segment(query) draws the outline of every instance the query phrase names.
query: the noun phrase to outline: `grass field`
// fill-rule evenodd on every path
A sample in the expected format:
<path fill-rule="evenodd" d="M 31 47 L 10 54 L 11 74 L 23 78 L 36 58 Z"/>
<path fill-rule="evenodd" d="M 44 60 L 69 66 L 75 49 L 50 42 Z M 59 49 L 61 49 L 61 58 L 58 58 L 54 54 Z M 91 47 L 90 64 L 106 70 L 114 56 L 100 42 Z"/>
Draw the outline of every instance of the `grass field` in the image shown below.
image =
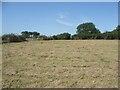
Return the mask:
<path fill-rule="evenodd" d="M 117 79 L 118 71 L 118 41 L 116 40 L 67 40 L 69 41 L 62 40 L 60 41 L 32 41 L 17 43 L 9 43 L 3 44 L 3 65 L 2 63 L 3 69 L 3 88 L 7 88 L 5 87 L 12 88 L 12 87 L 19 88 L 38 88 L 42 87 L 51 88 L 51 87 L 62 88 L 69 87 L 76 88 L 117 88 L 118 86 L 118 77 Z"/>

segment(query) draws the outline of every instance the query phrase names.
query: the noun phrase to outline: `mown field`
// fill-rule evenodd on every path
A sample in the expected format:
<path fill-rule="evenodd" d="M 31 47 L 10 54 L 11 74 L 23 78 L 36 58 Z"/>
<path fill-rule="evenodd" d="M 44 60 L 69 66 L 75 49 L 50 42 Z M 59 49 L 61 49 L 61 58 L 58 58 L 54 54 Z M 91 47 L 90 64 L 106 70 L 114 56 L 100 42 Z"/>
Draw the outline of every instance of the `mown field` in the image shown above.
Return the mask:
<path fill-rule="evenodd" d="M 117 79 L 118 73 L 118 41 L 116 40 L 68 40 L 54 41 L 50 40 L 52 41 L 32 41 L 16 43 L 6 43 L 2 45 L 3 50 L 2 55 L 3 53 L 2 76 L 3 74 L 2 80 L 3 88 L 38 88 L 42 87 L 49 88 L 65 88 L 69 87 L 76 88 L 116 88 L 118 87 L 118 77 Z"/>

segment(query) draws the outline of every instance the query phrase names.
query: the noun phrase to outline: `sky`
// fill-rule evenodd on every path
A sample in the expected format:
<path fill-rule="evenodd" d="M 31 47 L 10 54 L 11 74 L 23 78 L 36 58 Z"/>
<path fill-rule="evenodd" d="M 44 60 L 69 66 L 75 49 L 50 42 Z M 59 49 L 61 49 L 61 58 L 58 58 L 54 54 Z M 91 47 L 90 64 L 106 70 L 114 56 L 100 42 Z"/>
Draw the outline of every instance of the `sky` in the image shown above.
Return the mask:
<path fill-rule="evenodd" d="M 0 0 L 3 2 L 119 2 L 119 0 Z"/>
<path fill-rule="evenodd" d="M 36 31 L 41 33 L 39 34 L 50 35 L 58 34 L 60 33 L 67 32 L 71 34 L 75 34 L 76 32 L 76 27 L 80 24 L 87 22 L 93 22 L 96 26 L 101 32 L 110 31 L 114 29 L 115 29 L 118 24 L 118 3 L 116 2 L 3 2 L 2 5 L 2 34 L 6 34 L 11 33 L 19 34 L 23 31 Z"/>

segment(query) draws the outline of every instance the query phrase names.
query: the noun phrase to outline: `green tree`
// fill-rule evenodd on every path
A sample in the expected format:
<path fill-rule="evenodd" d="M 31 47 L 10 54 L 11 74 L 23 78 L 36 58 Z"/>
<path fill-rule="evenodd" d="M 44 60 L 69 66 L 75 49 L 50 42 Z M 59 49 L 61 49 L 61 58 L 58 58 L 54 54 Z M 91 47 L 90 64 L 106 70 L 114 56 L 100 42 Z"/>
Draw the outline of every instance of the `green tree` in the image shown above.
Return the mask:
<path fill-rule="evenodd" d="M 25 31 L 21 32 L 22 36 L 26 38 L 29 38 L 30 36 L 30 35 L 28 31 Z"/>
<path fill-rule="evenodd" d="M 89 22 L 85 23 L 78 25 L 76 29 L 78 30 L 76 32 L 79 39 L 96 39 L 96 37 L 97 39 L 96 34 L 100 34 L 101 33 L 95 26 L 92 22 Z"/>
<path fill-rule="evenodd" d="M 33 38 L 33 32 L 29 32 L 29 37 L 32 38 Z"/>
<path fill-rule="evenodd" d="M 53 36 L 53 40 L 57 40 L 58 39 L 57 35 L 53 35 L 52 38 Z"/>
<path fill-rule="evenodd" d="M 96 34 L 101 32 L 95 27 L 95 25 L 93 23 L 89 22 L 90 23 L 85 23 L 81 24 L 78 26 L 77 27 L 77 32 L 75 33 L 83 33 Z"/>
<path fill-rule="evenodd" d="M 6 34 L 2 35 L 2 41 L 3 43 L 8 42 L 19 42 L 26 41 L 26 38 L 20 35 L 16 35 L 12 33 L 10 34 Z"/>
<path fill-rule="evenodd" d="M 72 40 L 78 40 L 79 38 L 77 34 L 73 34 L 75 35 L 72 35 Z"/>
<path fill-rule="evenodd" d="M 120 39 L 120 25 L 119 25 L 115 28 L 117 29 L 115 29 L 110 33 L 112 33 L 114 38 L 116 39 Z"/>
<path fill-rule="evenodd" d="M 32 32 L 33 38 L 36 38 L 41 34 L 37 32 Z"/>
<path fill-rule="evenodd" d="M 41 34 L 39 33 L 34 31 L 34 32 L 23 31 L 22 33 L 21 31 L 22 36 L 24 36 L 26 38 L 36 38 Z"/>
<path fill-rule="evenodd" d="M 71 39 L 71 34 L 67 33 L 62 33 L 57 35 L 56 35 L 58 40 L 67 40 Z M 55 36 L 54 35 L 54 37 L 55 37 Z"/>
<path fill-rule="evenodd" d="M 116 27 L 117 28 L 112 31 L 107 32 L 109 31 L 107 31 L 102 34 L 103 38 L 106 39 L 111 39 L 109 40 L 114 39 L 120 39 L 120 26 L 119 25 Z"/>
<path fill-rule="evenodd" d="M 37 38 L 39 38 L 39 40 L 48 40 L 48 37 L 45 35 L 41 35 Z"/>

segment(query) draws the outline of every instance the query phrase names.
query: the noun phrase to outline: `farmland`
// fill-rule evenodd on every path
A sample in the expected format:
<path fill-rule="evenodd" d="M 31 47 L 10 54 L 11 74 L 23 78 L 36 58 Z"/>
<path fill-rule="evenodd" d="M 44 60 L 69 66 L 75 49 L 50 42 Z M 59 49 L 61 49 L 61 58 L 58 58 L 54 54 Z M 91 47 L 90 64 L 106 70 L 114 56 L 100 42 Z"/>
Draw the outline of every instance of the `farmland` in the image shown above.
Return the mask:
<path fill-rule="evenodd" d="M 118 71 L 118 41 L 116 40 L 56 40 L 44 41 L 36 40 L 32 41 L 32 40 L 27 42 L 13 43 L 6 43 L 2 45 L 3 50 L 2 54 L 3 61 L 2 59 L 3 65 L 2 63 L 3 69 L 2 71 L 3 75 L 2 80 L 3 78 L 3 88 L 43 88 L 41 87 L 48 88 L 63 88 L 67 87 L 78 88 L 117 88 L 118 86 L 118 77 L 117 79 Z"/>

